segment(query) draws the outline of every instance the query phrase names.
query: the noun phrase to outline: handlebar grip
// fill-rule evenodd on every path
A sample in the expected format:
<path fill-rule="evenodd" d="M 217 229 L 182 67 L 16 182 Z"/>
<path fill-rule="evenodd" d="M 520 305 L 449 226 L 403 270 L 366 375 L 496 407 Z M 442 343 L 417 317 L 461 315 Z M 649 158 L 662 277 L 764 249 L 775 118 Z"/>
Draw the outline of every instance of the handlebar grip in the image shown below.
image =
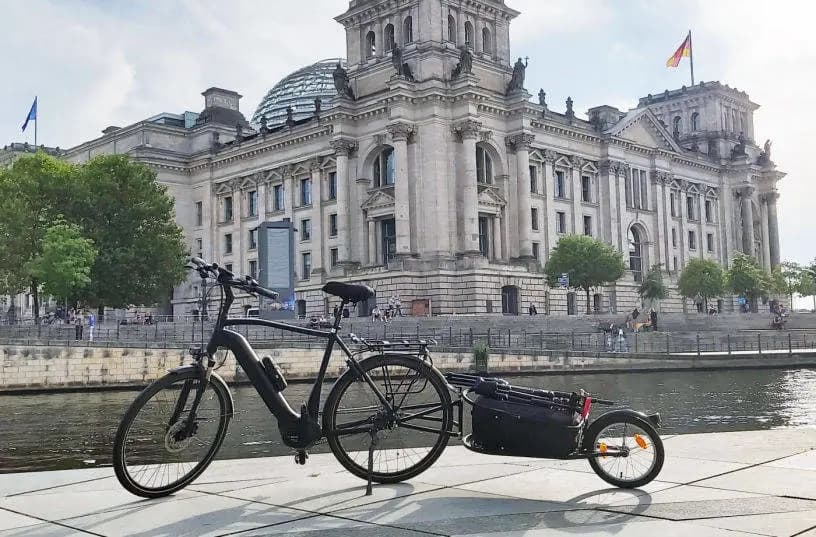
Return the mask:
<path fill-rule="evenodd" d="M 275 300 L 279 297 L 279 293 L 265 288 L 258 285 L 252 287 L 253 292 L 270 299 Z"/>

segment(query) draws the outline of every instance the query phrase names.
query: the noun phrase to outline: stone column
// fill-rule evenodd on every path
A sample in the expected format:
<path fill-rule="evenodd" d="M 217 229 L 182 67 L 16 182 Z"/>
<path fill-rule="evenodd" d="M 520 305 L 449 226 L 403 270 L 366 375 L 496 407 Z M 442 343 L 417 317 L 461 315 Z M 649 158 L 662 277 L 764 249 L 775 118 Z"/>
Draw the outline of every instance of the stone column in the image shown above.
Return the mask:
<path fill-rule="evenodd" d="M 290 219 L 288 220 L 293 222 L 294 206 L 294 199 L 295 183 L 294 178 L 289 171 L 284 171 L 283 176 L 283 187 L 284 209 L 284 218 Z"/>
<path fill-rule="evenodd" d="M 771 270 L 769 235 L 768 201 L 766 195 L 760 195 L 761 226 L 762 259 L 762 266 L 767 270 Z"/>
<path fill-rule="evenodd" d="M 460 156 L 460 160 L 457 164 L 459 188 L 462 195 L 462 204 L 461 215 L 463 226 L 463 250 L 465 254 L 479 254 L 478 205 L 478 190 L 476 156 L 476 140 L 482 124 L 477 121 L 468 119 L 454 125 L 453 132 L 461 138 L 462 146 Z"/>
<path fill-rule="evenodd" d="M 493 257 L 494 260 L 503 260 L 504 258 L 502 250 L 502 218 L 500 214 L 497 214 L 493 220 Z"/>
<path fill-rule="evenodd" d="M 665 172 L 655 170 L 651 172 L 652 196 L 651 196 L 656 211 L 658 232 L 653 243 L 656 245 L 656 251 L 652 263 L 663 263 L 667 257 L 668 247 L 668 236 L 669 232 L 666 228 L 665 214 L 665 208 L 663 204 L 663 180 Z"/>
<path fill-rule="evenodd" d="M 753 212 L 752 197 L 754 192 L 754 188 L 749 186 L 744 188 L 739 191 L 741 206 L 743 241 L 742 248 L 744 253 L 754 257 L 754 249 L 755 239 L 753 223 Z"/>
<path fill-rule="evenodd" d="M 598 229 L 600 238 L 609 244 L 613 244 L 612 196 L 611 175 L 612 162 L 606 160 L 599 163 L 600 171 L 598 175 L 599 187 L 598 191 L 599 215 Z"/>
<path fill-rule="evenodd" d="M 544 237 L 545 243 L 542 255 L 542 259 L 548 259 L 550 250 L 555 247 L 557 242 L 556 225 L 556 212 L 554 204 L 554 173 L 553 168 L 556 157 L 556 153 L 551 150 L 544 150 L 544 170 L 542 176 L 542 188 L 546 199 L 544 209 L 545 233 Z"/>
<path fill-rule="evenodd" d="M 628 242 L 627 231 L 625 226 L 626 210 L 625 182 L 629 169 L 628 163 L 618 162 L 616 167 L 617 173 L 615 182 L 616 200 L 617 226 L 617 241 L 619 250 L 623 253 L 625 258 L 628 257 Z"/>
<path fill-rule="evenodd" d="M 707 239 L 704 228 L 704 204 L 705 202 L 703 192 L 698 192 L 697 201 L 697 211 L 698 229 L 697 234 L 699 239 L 698 243 L 700 256 L 701 259 L 705 259 L 705 255 L 708 253 L 707 244 Z M 703 186 L 700 185 L 701 191 Z"/>
<path fill-rule="evenodd" d="M 393 142 L 395 165 L 395 184 L 394 188 L 395 200 L 396 250 L 396 255 L 411 256 L 411 223 L 407 141 L 413 130 L 413 126 L 406 123 L 394 123 L 387 126 Z"/>
<path fill-rule="evenodd" d="M 571 172 L 572 178 L 571 182 L 573 217 L 572 230 L 573 234 L 583 234 L 583 212 L 581 206 L 582 185 L 581 182 L 582 169 L 584 162 L 583 158 L 577 156 L 573 156 L 569 159 L 572 166 Z"/>
<path fill-rule="evenodd" d="M 347 264 L 351 261 L 350 256 L 350 218 L 349 195 L 351 179 L 349 175 L 349 155 L 357 149 L 357 142 L 343 137 L 330 141 L 330 147 L 335 151 L 336 157 L 337 186 L 336 201 L 338 236 L 338 264 Z"/>
<path fill-rule="evenodd" d="M 323 232 L 322 209 L 322 187 L 320 163 L 319 159 L 313 159 L 310 163 L 312 191 L 311 226 L 311 249 L 312 273 L 318 276 L 322 275 L 324 271 L 323 258 Z"/>
<path fill-rule="evenodd" d="M 376 243 L 377 245 L 376 236 L 376 221 L 372 218 L 368 218 L 367 222 L 368 236 L 368 265 L 373 266 L 378 265 L 377 252 Z"/>
<path fill-rule="evenodd" d="M 658 204 L 662 207 L 662 214 L 663 228 L 666 235 L 664 238 L 665 249 L 664 264 L 664 270 L 668 272 L 674 270 L 672 262 L 674 247 L 671 242 L 670 234 L 673 227 L 673 221 L 670 216 L 669 185 L 672 177 L 666 172 L 660 180 L 660 187 L 658 193 L 660 197 Z"/>
<path fill-rule="evenodd" d="M 776 267 L 780 265 L 781 261 L 779 234 L 778 225 L 777 202 L 779 194 L 776 190 L 766 194 L 768 206 L 768 226 L 769 232 L 768 237 L 770 261 L 772 267 Z"/>
<path fill-rule="evenodd" d="M 689 184 L 687 180 L 681 180 L 677 203 L 678 215 L 680 220 L 678 228 L 678 245 L 680 253 L 680 260 L 679 271 L 682 271 L 686 263 L 686 243 L 687 231 L 685 226 L 687 209 L 686 211 L 686 201 L 685 199 Z M 684 301 L 684 308 L 685 306 L 685 299 Z"/>
<path fill-rule="evenodd" d="M 523 259 L 532 258 L 532 244 L 531 201 L 529 167 L 529 148 L 536 137 L 532 134 L 522 133 L 506 138 L 506 143 L 509 148 L 516 153 L 517 165 L 516 193 L 517 197 L 519 234 L 519 257 Z"/>

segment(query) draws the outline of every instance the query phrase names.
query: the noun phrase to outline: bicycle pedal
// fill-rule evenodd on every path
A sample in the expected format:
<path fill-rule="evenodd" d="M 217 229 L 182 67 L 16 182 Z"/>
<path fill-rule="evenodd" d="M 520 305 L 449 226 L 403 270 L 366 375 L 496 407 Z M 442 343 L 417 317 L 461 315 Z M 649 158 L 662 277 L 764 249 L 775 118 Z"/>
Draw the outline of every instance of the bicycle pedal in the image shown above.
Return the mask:
<path fill-rule="evenodd" d="M 305 465 L 306 462 L 308 458 L 308 453 L 304 450 L 298 450 L 295 454 L 295 463 L 298 465 Z"/>

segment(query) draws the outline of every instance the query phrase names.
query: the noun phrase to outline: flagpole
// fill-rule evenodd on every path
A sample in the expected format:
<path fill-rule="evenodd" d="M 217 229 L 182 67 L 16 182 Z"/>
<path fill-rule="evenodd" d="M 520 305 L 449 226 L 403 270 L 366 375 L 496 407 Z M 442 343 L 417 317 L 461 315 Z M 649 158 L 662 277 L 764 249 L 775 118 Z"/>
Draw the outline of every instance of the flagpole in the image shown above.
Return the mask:
<path fill-rule="evenodd" d="M 695 85 L 694 79 L 693 56 L 693 49 L 691 35 L 691 30 L 689 30 L 688 38 L 689 44 L 690 69 L 691 81 L 691 86 Z"/>

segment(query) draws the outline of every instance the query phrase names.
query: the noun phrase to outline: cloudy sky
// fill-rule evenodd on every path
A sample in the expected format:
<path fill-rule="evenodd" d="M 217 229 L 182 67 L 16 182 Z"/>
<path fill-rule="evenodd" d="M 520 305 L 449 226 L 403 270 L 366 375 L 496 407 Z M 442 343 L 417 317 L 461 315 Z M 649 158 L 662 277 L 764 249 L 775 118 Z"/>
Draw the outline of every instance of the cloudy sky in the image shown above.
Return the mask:
<path fill-rule="evenodd" d="M 127 125 L 160 112 L 200 111 L 203 100 L 199 93 L 211 85 L 237 90 L 243 95 L 242 110 L 249 117 L 264 94 L 277 80 L 299 67 L 324 58 L 344 55 L 344 35 L 333 18 L 348 6 L 344 0 L 232 0 L 178 0 L 134 2 L 120 0 L 2 0 L 0 42 L 0 146 L 13 141 L 33 141 L 33 132 L 19 130 L 35 94 L 39 96 L 39 143 L 66 148 L 98 135 L 108 125 Z M 551 109 L 563 110 L 566 97 L 571 96 L 579 113 L 594 105 L 609 104 L 625 109 L 636 106 L 637 97 L 688 84 L 687 64 L 673 71 L 664 67 L 666 58 L 677 48 L 690 28 L 693 32 L 696 81 L 718 80 L 744 90 L 761 106 L 755 116 L 757 140 L 773 139 L 773 158 L 788 175 L 781 184 L 781 229 L 783 258 L 806 262 L 816 257 L 816 241 L 812 236 L 816 183 L 806 162 L 816 142 L 816 118 L 809 118 L 816 72 L 816 45 L 812 24 L 816 8 L 810 1 L 776 0 L 506 0 L 509 5 L 523 13 L 511 26 L 511 47 L 515 56 L 530 56 L 526 87 L 533 93 L 544 87 Z"/>

